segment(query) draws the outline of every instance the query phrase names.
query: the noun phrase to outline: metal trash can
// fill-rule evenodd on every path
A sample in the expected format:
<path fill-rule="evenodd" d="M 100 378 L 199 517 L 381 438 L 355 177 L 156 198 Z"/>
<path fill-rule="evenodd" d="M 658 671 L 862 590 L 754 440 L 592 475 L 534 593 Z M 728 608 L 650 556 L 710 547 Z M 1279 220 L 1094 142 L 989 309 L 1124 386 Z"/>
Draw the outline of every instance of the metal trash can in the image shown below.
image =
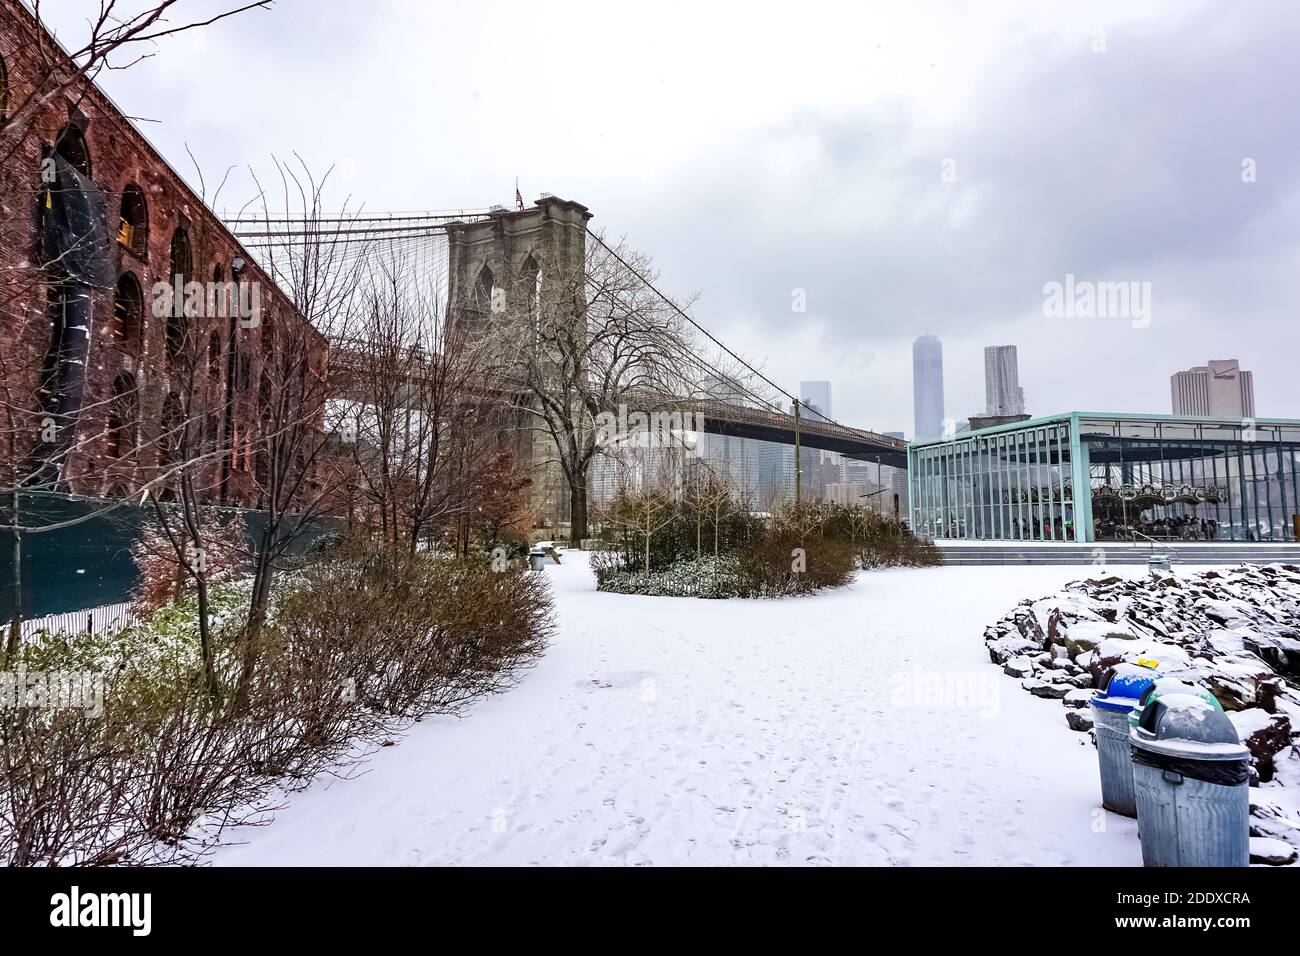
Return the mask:
<path fill-rule="evenodd" d="M 539 548 L 532 548 L 529 552 L 529 566 L 531 571 L 539 572 L 543 570 L 546 558 L 545 551 Z"/>
<path fill-rule="evenodd" d="M 1150 701 L 1132 735 L 1132 756 L 1138 823 L 1144 865 L 1150 867 L 1243 867 L 1249 864 L 1249 751 L 1241 743 L 1235 727 L 1226 715 L 1197 695 L 1167 694 Z"/>
<path fill-rule="evenodd" d="M 1106 809 L 1131 817 L 1136 816 L 1134 793 L 1128 717 L 1141 696 L 1158 677 L 1158 673 L 1151 668 L 1129 663 L 1120 663 L 1111 668 L 1090 701 L 1090 710 L 1094 720 L 1103 805 Z"/>
<path fill-rule="evenodd" d="M 1129 733 L 1138 726 L 1144 708 L 1152 700 L 1170 694 L 1188 694 L 1199 697 L 1207 702 L 1216 710 L 1222 711 L 1222 707 L 1211 691 L 1204 687 L 1173 677 L 1156 679 L 1143 693 L 1129 715 Z"/>

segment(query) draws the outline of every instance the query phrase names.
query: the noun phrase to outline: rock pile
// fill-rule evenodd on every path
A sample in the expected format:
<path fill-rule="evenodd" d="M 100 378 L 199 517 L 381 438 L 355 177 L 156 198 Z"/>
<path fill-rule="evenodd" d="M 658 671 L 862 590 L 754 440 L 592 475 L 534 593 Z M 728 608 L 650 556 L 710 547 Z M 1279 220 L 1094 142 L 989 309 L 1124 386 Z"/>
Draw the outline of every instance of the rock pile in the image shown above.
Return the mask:
<path fill-rule="evenodd" d="M 1132 580 L 1111 576 L 1075 582 L 1051 597 L 1024 601 L 984 632 L 990 658 L 1034 696 L 1063 701 L 1067 726 L 1082 733 L 1093 730 L 1087 700 L 1107 669 L 1120 662 L 1158 662 L 1160 674 L 1208 687 L 1229 715 L 1252 756 L 1252 785 L 1300 787 L 1300 568 L 1292 565 L 1246 566 L 1175 577 L 1172 573 Z M 1300 847 L 1300 825 L 1266 798 L 1263 791 L 1252 791 L 1252 835 L 1272 849 L 1260 861 L 1287 862 L 1274 843 Z"/>

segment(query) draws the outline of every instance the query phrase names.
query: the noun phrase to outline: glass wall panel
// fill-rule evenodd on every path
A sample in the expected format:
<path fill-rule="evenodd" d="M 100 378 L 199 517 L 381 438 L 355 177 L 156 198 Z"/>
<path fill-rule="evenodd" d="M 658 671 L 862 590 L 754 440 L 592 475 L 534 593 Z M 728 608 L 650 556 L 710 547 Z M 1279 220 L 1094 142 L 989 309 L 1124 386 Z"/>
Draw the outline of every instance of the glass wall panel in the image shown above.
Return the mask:
<path fill-rule="evenodd" d="M 1300 427 L 1257 422 L 1254 433 L 1233 422 L 1088 418 L 1081 423 L 1078 439 L 1089 467 L 1076 488 L 1072 463 L 1070 426 L 1066 421 L 1052 420 L 913 447 L 911 457 L 912 521 L 920 534 L 944 538 L 1021 541 L 1155 540 L 1294 541 L 1294 516 L 1300 513 Z M 1087 495 L 1092 527 L 1077 526 L 1081 495 Z"/>

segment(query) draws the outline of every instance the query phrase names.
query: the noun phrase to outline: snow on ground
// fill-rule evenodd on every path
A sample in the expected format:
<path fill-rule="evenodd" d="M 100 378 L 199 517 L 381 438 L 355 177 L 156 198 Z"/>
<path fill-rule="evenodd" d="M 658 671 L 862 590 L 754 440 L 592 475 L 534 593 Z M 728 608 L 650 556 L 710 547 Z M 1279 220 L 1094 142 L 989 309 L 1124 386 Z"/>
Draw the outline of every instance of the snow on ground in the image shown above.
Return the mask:
<path fill-rule="evenodd" d="M 713 601 L 601 594 L 579 554 L 566 554 L 564 565 L 545 567 L 557 595 L 560 631 L 544 660 L 511 692 L 480 702 L 465 717 L 426 719 L 368 760 L 365 775 L 349 780 L 323 779 L 290 797 L 271 825 L 231 831 L 212 859 L 218 865 L 893 864 L 1050 864 L 1141 865 L 1135 822 L 1101 810 L 1095 752 L 1087 737 L 1067 730 L 1061 703 L 1028 696 L 988 660 L 981 632 L 1022 598 L 1048 594 L 1090 570 L 1076 567 L 956 567 L 870 572 L 846 589 L 798 599 Z M 1109 574 L 1140 574 L 1141 568 L 1107 568 Z"/>

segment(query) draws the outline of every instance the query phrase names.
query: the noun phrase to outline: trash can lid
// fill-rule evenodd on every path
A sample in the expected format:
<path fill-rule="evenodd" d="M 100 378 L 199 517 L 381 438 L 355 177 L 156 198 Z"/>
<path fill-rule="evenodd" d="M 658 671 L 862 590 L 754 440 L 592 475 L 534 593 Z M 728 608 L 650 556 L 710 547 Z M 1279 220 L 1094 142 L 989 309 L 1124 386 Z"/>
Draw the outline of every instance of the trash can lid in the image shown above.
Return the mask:
<path fill-rule="evenodd" d="M 1139 724 L 1130 730 L 1130 736 L 1133 746 L 1168 756 L 1209 760 L 1240 760 L 1249 757 L 1249 751 L 1242 745 L 1235 727 L 1226 715 L 1197 694 L 1171 693 L 1154 698 L 1145 706 Z"/>
<path fill-rule="evenodd" d="M 1129 663 L 1121 663 L 1110 668 L 1099 689 L 1095 691 L 1090 704 L 1104 710 L 1127 712 L 1133 708 L 1146 690 L 1158 678 L 1158 673 L 1151 667 Z"/>
<path fill-rule="evenodd" d="M 1145 690 L 1129 716 L 1131 724 L 1135 725 L 1139 722 L 1144 708 L 1153 700 L 1166 695 L 1175 694 L 1187 694 L 1199 697 L 1212 705 L 1214 709 L 1222 711 L 1222 707 L 1211 691 L 1204 687 L 1173 677 L 1158 678 Z"/>
<path fill-rule="evenodd" d="M 1144 691 L 1139 700 L 1139 704 L 1144 706 L 1155 698 L 1172 694 L 1187 694 L 1199 697 L 1212 705 L 1214 709 L 1221 711 L 1222 707 L 1211 691 L 1205 687 L 1173 677 L 1165 677 L 1157 679 Z"/>

